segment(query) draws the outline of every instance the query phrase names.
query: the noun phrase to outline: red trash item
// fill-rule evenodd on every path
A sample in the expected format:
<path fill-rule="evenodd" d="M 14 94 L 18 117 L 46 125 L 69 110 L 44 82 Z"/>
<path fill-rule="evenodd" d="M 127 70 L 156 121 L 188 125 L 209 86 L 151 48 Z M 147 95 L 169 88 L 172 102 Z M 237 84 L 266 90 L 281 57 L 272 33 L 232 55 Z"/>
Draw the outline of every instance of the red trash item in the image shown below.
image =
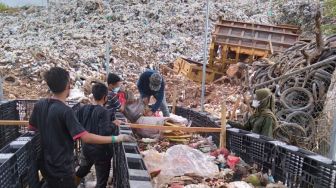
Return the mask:
<path fill-rule="evenodd" d="M 234 169 L 236 165 L 240 162 L 240 158 L 232 155 L 229 155 L 227 158 L 227 165 L 232 169 Z"/>
<path fill-rule="evenodd" d="M 229 154 L 230 154 L 229 150 L 228 150 L 225 148 L 220 148 L 222 149 L 218 149 L 210 153 L 211 156 L 218 157 L 220 154 L 223 155 L 226 159 Z"/>
<path fill-rule="evenodd" d="M 153 112 L 153 116 L 156 117 L 161 117 L 159 110 L 158 112 L 157 110 L 154 114 Z"/>
<path fill-rule="evenodd" d="M 222 149 L 218 149 L 220 154 L 222 154 L 225 158 L 229 156 L 230 153 L 228 149 L 224 148 L 220 148 Z"/>
<path fill-rule="evenodd" d="M 216 150 L 212 152 L 211 151 L 210 155 L 215 157 L 219 157 L 217 156 L 221 153 L 218 152 L 218 150 Z"/>
<path fill-rule="evenodd" d="M 126 104 L 126 96 L 125 92 L 120 91 L 120 92 L 117 93 L 117 94 L 119 101 L 121 104 L 122 105 Z"/>

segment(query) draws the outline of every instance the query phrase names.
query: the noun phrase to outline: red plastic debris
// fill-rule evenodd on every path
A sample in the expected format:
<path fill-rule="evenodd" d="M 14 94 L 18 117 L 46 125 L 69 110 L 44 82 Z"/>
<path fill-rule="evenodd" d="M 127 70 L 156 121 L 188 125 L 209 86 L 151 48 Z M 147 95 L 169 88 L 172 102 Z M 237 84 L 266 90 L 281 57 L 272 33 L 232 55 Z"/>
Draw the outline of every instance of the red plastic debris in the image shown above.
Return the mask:
<path fill-rule="evenodd" d="M 240 162 L 240 158 L 236 156 L 230 155 L 227 157 L 227 165 L 232 169 L 234 169 L 236 165 Z"/>

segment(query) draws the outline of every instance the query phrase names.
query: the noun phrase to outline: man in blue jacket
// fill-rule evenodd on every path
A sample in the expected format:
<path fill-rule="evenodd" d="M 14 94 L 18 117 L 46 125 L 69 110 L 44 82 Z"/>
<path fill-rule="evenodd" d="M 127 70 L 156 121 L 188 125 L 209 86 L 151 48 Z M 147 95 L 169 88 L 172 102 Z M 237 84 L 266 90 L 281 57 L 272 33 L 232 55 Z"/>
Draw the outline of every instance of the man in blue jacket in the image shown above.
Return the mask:
<path fill-rule="evenodd" d="M 149 116 L 150 116 L 160 108 L 165 118 L 170 116 L 164 92 L 165 87 L 165 83 L 161 75 L 157 72 L 153 70 L 148 70 L 141 74 L 141 75 L 138 81 L 137 86 L 140 93 L 142 99 L 145 105 L 149 105 L 148 104 L 152 95 L 156 100 L 156 103 L 152 106 L 150 110 L 145 111 L 144 115 Z"/>

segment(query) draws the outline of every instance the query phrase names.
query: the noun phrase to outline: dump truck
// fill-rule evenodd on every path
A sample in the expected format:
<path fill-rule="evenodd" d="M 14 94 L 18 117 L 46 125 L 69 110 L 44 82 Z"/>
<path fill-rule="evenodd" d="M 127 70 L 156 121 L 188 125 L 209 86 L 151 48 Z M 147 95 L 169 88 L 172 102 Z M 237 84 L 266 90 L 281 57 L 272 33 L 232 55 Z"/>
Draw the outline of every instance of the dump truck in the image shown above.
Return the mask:
<path fill-rule="evenodd" d="M 264 58 L 276 53 L 282 52 L 293 45 L 299 38 L 299 28 L 292 25 L 270 25 L 233 21 L 220 19 L 215 26 L 215 29 L 212 35 L 209 53 L 209 59 L 206 71 L 206 82 L 208 83 L 216 80 L 226 74 L 226 72 L 231 64 L 244 63 L 250 64 L 260 58 Z M 202 63 L 196 62 L 189 59 L 180 57 L 173 62 L 173 69 L 176 73 L 180 73 L 192 80 L 196 82 L 202 82 Z"/>

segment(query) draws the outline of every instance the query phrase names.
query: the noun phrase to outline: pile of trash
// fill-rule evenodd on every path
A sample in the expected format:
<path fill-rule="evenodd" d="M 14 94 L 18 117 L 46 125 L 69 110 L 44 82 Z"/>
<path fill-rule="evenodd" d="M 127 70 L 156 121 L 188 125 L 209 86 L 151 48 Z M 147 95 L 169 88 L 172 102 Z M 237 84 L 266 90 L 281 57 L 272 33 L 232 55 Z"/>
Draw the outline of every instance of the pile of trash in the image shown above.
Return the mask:
<path fill-rule="evenodd" d="M 224 148 L 218 148 L 211 142 L 211 138 L 205 138 L 198 135 L 195 135 L 188 145 L 183 145 L 176 143 L 170 143 L 166 141 L 159 140 L 153 141 L 144 148 L 139 144 L 141 152 L 144 157 L 144 161 L 149 172 L 156 187 L 161 188 L 169 188 L 198 187 L 202 188 L 215 187 L 244 187 L 251 188 L 260 186 L 267 187 L 285 187 L 281 182 L 275 183 L 273 176 L 271 175 L 271 171 L 264 173 L 259 169 L 257 165 L 248 165 L 240 158 Z"/>
<path fill-rule="evenodd" d="M 204 19 L 205 1 L 198 0 L 192 2 L 176 0 L 167 2 L 150 0 L 144 1 L 136 0 L 122 1 L 77 0 L 79 1 L 50 1 L 49 10 L 45 7 L 25 7 L 14 13 L 2 13 L 0 40 L 0 59 L 1 75 L 4 79 L 4 94 L 7 99 L 22 98 L 36 98 L 42 96 L 48 96 L 48 90 L 42 80 L 43 72 L 54 65 L 65 67 L 72 72 L 72 77 L 75 82 L 75 87 L 82 91 L 86 81 L 91 78 L 105 79 L 105 55 L 110 54 L 110 71 L 120 74 L 125 80 L 125 85 L 132 90 L 136 89 L 135 83 L 140 73 L 147 67 L 152 67 L 158 64 L 171 62 L 182 55 L 196 61 L 202 61 L 202 53 L 204 33 Z M 220 16 L 225 19 L 271 24 L 274 18 L 269 16 L 267 11 L 272 5 L 268 2 L 256 0 L 256 6 L 251 6 L 250 1 L 245 0 L 235 1 L 216 1 L 210 1 L 210 24 L 209 33 L 213 30 L 214 24 Z M 199 107 L 199 104 L 193 104 L 194 96 L 188 96 L 182 103 L 189 106 Z M 166 77 L 168 83 L 168 91 L 175 85 Z M 219 101 L 208 101 L 209 106 L 218 105 Z M 198 88 L 198 84 L 188 82 L 188 85 Z M 107 53 L 107 44 L 111 45 Z M 196 88 L 194 93 L 200 93 Z M 209 86 L 209 91 L 213 87 Z"/>

